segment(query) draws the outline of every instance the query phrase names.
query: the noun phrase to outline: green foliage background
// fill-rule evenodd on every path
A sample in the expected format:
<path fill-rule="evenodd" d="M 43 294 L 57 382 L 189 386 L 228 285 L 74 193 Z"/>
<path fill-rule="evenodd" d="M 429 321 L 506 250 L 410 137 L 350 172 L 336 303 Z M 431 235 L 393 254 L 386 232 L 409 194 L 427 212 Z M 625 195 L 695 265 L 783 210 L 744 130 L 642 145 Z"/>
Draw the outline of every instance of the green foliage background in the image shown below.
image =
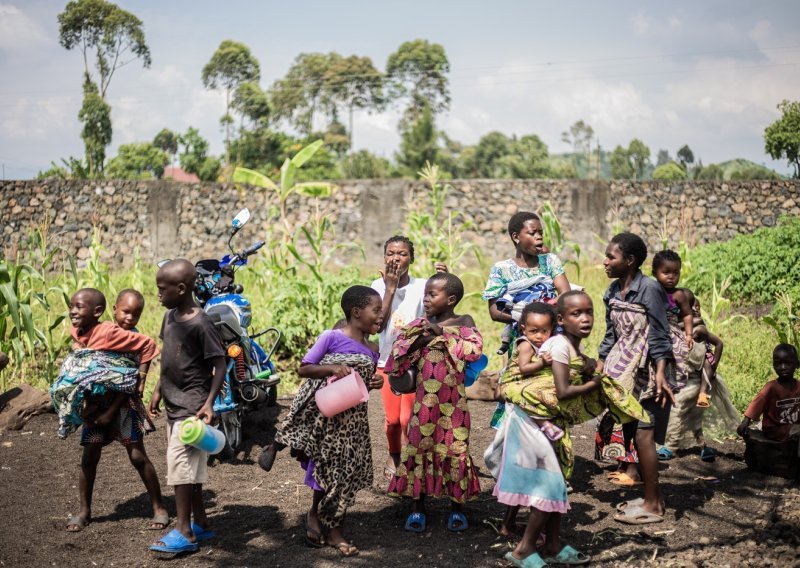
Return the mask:
<path fill-rule="evenodd" d="M 718 285 L 726 278 L 730 278 L 729 296 L 735 305 L 762 304 L 772 304 L 779 292 L 788 292 L 800 298 L 800 218 L 781 218 L 775 228 L 761 228 L 750 235 L 739 235 L 726 242 L 703 245 L 689 250 L 688 259 L 693 271 L 684 284 L 701 295 L 710 293 L 715 281 Z"/>

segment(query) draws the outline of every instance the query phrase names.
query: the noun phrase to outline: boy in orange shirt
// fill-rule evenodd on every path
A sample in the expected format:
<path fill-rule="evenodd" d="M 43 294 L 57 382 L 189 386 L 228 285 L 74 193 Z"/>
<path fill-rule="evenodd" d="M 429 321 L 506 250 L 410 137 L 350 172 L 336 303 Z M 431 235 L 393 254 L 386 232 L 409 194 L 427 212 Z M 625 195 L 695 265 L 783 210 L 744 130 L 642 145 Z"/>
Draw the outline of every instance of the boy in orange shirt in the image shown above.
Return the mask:
<path fill-rule="evenodd" d="M 800 435 L 800 384 L 793 376 L 799 365 L 797 349 L 793 345 L 787 344 L 780 344 L 773 350 L 773 368 L 777 375 L 777 379 L 768 382 L 755 397 L 746 410 L 745 417 L 736 432 L 743 437 L 747 436 L 750 424 L 762 417 L 762 432 L 766 438 L 777 441 L 785 441 L 792 437 Z"/>
<path fill-rule="evenodd" d="M 169 517 L 161 499 L 160 485 L 154 468 L 144 450 L 142 438 L 143 431 L 142 424 L 146 418 L 125 405 L 130 395 L 123 392 L 111 391 L 99 396 L 87 395 L 83 414 L 84 426 L 81 432 L 81 443 L 83 451 L 79 484 L 80 500 L 80 513 L 69 519 L 66 530 L 70 532 L 80 532 L 91 520 L 91 502 L 97 467 L 102 454 L 102 448 L 117 439 L 125 446 L 131 462 L 139 473 L 151 498 L 154 511 L 154 516 L 148 528 L 160 531 L 169 524 Z M 70 302 L 69 314 L 72 325 L 71 336 L 76 345 L 82 349 L 131 353 L 139 359 L 139 383 L 143 383 L 144 375 L 151 362 L 159 352 L 154 339 L 123 328 L 132 320 L 120 316 L 121 325 L 99 321 L 106 308 L 106 299 L 100 291 L 90 288 L 84 288 L 75 293 Z M 115 318 L 119 307 L 130 294 L 121 294 L 115 306 Z M 138 314 L 131 326 L 135 326 L 142 309 L 133 310 Z"/>

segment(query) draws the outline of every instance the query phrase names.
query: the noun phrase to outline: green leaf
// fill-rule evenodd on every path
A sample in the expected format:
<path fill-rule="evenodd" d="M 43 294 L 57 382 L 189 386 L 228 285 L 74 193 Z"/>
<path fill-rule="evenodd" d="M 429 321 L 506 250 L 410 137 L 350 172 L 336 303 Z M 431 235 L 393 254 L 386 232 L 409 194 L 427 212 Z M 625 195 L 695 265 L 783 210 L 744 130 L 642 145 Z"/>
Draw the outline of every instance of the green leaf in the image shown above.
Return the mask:
<path fill-rule="evenodd" d="M 313 238 L 305 225 L 301 226 L 301 231 L 302 231 L 315 254 L 319 256 L 321 253 L 319 246 L 319 241 Z"/>
<path fill-rule="evenodd" d="M 62 324 L 61 323 L 66 319 L 67 319 L 67 314 L 60 314 L 54 321 L 54 322 L 49 325 L 48 330 L 48 331 L 52 331 Z"/>
<path fill-rule="evenodd" d="M 321 139 L 313 142 L 302 149 L 291 159 L 291 163 L 297 168 L 301 167 L 323 146 L 323 142 Z"/>
<path fill-rule="evenodd" d="M 7 305 L 14 325 L 18 331 L 20 328 L 20 306 L 16 295 L 10 283 L 2 283 L 0 286 L 0 294 Z"/>
<path fill-rule="evenodd" d="M 271 189 L 277 192 L 281 192 L 279 188 L 272 180 L 262 173 L 246 168 L 240 167 L 236 167 L 233 176 L 233 181 L 236 183 L 243 183 L 267 189 Z"/>
<path fill-rule="evenodd" d="M 336 185 L 324 182 L 303 182 L 295 185 L 295 189 L 298 193 L 307 197 L 318 198 L 329 198 L 335 193 L 338 188 Z"/>
<path fill-rule="evenodd" d="M 291 160 L 287 158 L 284 162 L 281 168 L 281 200 L 284 201 L 294 189 L 294 180 L 296 167 L 293 164 Z"/>

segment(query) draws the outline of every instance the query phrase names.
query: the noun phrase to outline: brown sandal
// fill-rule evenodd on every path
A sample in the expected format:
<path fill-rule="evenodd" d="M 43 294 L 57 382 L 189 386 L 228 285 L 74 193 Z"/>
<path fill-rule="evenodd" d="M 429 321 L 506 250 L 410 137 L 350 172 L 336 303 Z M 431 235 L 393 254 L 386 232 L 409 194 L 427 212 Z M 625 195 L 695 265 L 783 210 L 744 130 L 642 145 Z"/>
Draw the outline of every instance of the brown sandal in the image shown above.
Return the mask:
<path fill-rule="evenodd" d="M 710 405 L 710 396 L 705 393 L 699 393 L 697 398 L 696 407 L 703 408 L 708 408 Z"/>

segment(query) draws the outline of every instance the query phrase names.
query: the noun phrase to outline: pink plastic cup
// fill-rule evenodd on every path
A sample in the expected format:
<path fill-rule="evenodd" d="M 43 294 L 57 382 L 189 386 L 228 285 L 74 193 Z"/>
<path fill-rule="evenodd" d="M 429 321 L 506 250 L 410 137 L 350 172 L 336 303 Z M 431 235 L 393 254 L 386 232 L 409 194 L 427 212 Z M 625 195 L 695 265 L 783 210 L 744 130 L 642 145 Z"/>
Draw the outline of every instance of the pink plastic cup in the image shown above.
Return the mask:
<path fill-rule="evenodd" d="M 327 378 L 327 385 L 316 392 L 315 397 L 316 404 L 323 415 L 329 418 L 369 400 L 369 393 L 365 383 L 356 371 L 352 371 L 351 373 L 341 378 L 331 377 Z"/>

